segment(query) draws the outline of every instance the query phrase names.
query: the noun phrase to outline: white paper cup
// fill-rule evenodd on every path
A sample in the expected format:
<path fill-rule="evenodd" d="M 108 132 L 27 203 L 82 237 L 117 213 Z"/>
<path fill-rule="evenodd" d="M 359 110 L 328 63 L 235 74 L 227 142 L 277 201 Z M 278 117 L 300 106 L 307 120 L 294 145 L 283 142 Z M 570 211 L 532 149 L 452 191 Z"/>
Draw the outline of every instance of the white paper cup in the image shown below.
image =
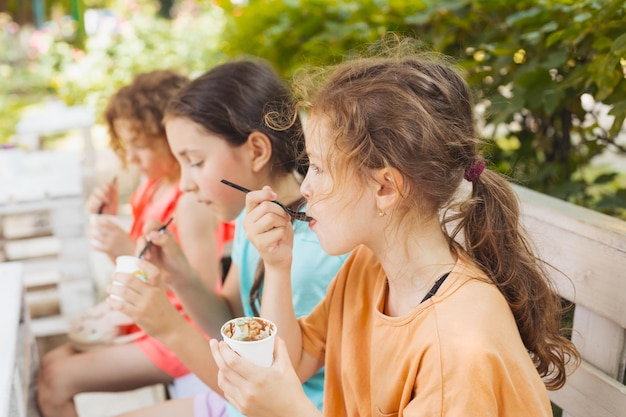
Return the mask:
<path fill-rule="evenodd" d="M 236 352 L 241 356 L 260 366 L 267 367 L 271 366 L 273 361 L 274 341 L 277 331 L 276 325 L 272 321 L 257 317 L 239 317 L 228 321 L 221 327 L 221 335 L 230 348 Z"/>
<path fill-rule="evenodd" d="M 140 260 L 138 257 L 132 256 L 118 256 L 116 259 L 116 263 L 114 272 L 120 272 L 132 274 L 136 276 L 139 279 L 145 282 L 147 281 L 147 277 L 144 271 L 139 268 L 138 264 Z"/>

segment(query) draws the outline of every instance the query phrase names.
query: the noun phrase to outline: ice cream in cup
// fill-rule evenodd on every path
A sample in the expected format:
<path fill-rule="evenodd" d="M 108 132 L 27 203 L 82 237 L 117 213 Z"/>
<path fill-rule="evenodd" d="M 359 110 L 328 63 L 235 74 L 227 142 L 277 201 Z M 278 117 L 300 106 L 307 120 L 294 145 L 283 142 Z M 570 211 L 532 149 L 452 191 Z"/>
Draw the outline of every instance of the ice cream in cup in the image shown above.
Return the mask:
<path fill-rule="evenodd" d="M 139 257 L 132 256 L 118 256 L 116 259 L 115 272 L 120 272 L 132 274 L 142 281 L 147 282 L 147 276 L 145 272 L 140 269 L 138 265 L 140 261 Z"/>
<path fill-rule="evenodd" d="M 257 317 L 240 317 L 229 320 L 222 326 L 221 331 L 223 339 L 228 345 L 233 350 L 243 357 L 260 366 L 269 367 L 273 361 L 274 341 L 277 331 L 276 325 L 269 320 Z"/>

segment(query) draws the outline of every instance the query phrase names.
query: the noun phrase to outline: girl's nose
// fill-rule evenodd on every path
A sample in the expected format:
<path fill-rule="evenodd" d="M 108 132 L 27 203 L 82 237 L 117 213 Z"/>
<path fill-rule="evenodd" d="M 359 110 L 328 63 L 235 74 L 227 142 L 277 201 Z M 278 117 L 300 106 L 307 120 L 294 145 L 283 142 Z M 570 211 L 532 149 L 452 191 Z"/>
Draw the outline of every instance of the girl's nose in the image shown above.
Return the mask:
<path fill-rule="evenodd" d="M 184 192 L 193 192 L 197 190 L 198 188 L 196 183 L 190 177 L 190 176 L 185 174 L 184 170 L 183 169 L 181 173 L 180 184 L 180 189 Z"/>
<path fill-rule="evenodd" d="M 132 164 L 138 160 L 136 151 L 135 151 L 130 147 L 126 149 L 126 163 L 128 164 Z"/>
<path fill-rule="evenodd" d="M 309 189 L 310 189 L 308 179 L 307 181 L 308 175 L 306 175 L 301 184 L 300 188 L 300 192 L 307 200 L 310 198 L 310 194 Z"/>

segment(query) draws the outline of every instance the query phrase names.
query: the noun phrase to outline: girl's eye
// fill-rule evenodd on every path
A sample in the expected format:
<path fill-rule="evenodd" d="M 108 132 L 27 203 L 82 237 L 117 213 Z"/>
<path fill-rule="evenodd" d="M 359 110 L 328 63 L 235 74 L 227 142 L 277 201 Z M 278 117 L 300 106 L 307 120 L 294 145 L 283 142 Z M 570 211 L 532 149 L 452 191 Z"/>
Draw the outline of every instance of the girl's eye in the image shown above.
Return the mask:
<path fill-rule="evenodd" d="M 321 171 L 321 170 L 318 166 L 314 165 L 310 165 L 309 167 L 309 171 L 311 171 L 313 173 L 320 173 Z"/>
<path fill-rule="evenodd" d="M 133 142 L 128 144 L 127 146 L 128 148 L 141 149 L 146 149 L 150 147 L 150 143 L 143 141 L 136 141 L 138 142 Z"/>
<path fill-rule="evenodd" d="M 204 162 L 205 161 L 200 161 L 196 162 L 190 162 L 190 166 L 193 168 L 199 168 L 203 166 Z"/>

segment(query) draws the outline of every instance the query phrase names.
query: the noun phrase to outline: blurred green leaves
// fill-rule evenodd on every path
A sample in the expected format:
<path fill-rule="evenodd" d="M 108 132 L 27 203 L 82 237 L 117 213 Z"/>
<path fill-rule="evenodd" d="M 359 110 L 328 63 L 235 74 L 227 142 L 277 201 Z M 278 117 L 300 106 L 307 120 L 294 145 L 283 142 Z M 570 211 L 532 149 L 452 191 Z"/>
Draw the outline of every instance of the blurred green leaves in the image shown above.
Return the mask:
<path fill-rule="evenodd" d="M 13 132 L 22 109 L 29 105 L 36 105 L 50 95 L 60 99 L 68 105 L 90 105 L 100 117 L 109 97 L 119 88 L 130 81 L 135 74 L 156 69 L 173 69 L 191 76 L 196 76 L 226 58 L 217 45 L 225 22 L 224 11 L 214 5 L 199 3 L 172 20 L 158 17 L 154 3 L 144 2 L 132 3 L 126 8 L 120 6 L 115 10 L 119 19 L 112 35 L 105 34 L 92 36 L 86 40 L 84 51 L 65 41 L 54 39 L 44 31 L 38 32 L 34 35 L 42 45 L 36 57 L 4 63 L 0 61 L 0 70 L 5 72 L 9 81 L 0 83 L 0 110 L 5 116 L 0 122 L 0 142 L 6 141 Z"/>
<path fill-rule="evenodd" d="M 626 112 L 626 6 L 622 0 L 445 0 L 387 1 L 377 0 L 348 1 L 326 0 L 250 0 L 247 5 L 233 8 L 224 38 L 224 51 L 230 55 L 245 53 L 259 55 L 271 60 L 286 77 L 305 64 L 325 64 L 337 62 L 388 32 L 413 35 L 431 49 L 454 57 L 465 70 L 478 102 L 484 107 L 484 123 L 492 128 L 485 132 L 486 151 L 491 158 L 492 166 L 528 187 L 614 215 L 624 216 L 624 173 L 597 173 L 598 169 L 613 171 L 615 166 L 598 168 L 592 164 L 593 159 L 608 151 L 625 154 L 626 150 L 616 139 L 623 129 Z M 609 115 L 583 109 L 580 101 L 584 93 L 611 108 Z M 593 186 L 602 178 L 602 187 Z"/>
<path fill-rule="evenodd" d="M 186 15 L 171 20 L 158 18 L 154 1 L 142 0 L 133 2 L 117 1 L 117 5 L 132 4 L 135 9 L 116 8 L 122 19 L 119 31 L 110 39 L 95 37 L 89 39 L 83 51 L 65 42 L 55 42 L 34 61 L 18 68 L 0 63 L 0 75 L 8 75 L 12 82 L 0 84 L 0 110 L 5 116 L 0 122 L 0 142 L 14 124 L 16 108 L 52 93 L 70 104 L 90 104 L 100 113 L 106 98 L 138 72 L 167 67 L 192 75 L 198 74 L 229 57 L 250 54 L 267 58 L 287 78 L 305 64 L 322 65 L 338 62 L 357 53 L 388 32 L 415 36 L 427 48 L 453 56 L 465 71 L 479 106 L 485 151 L 491 162 L 491 166 L 525 186 L 613 215 L 625 217 L 626 178 L 615 170 L 617 163 L 601 164 L 597 160 L 610 152 L 626 155 L 623 126 L 626 115 L 626 6 L 622 0 L 372 0 L 250 0 L 241 6 L 228 0 L 201 1 L 179 0 L 175 7 L 193 6 Z M 596 104 L 583 106 L 580 98 L 591 98 Z"/>

